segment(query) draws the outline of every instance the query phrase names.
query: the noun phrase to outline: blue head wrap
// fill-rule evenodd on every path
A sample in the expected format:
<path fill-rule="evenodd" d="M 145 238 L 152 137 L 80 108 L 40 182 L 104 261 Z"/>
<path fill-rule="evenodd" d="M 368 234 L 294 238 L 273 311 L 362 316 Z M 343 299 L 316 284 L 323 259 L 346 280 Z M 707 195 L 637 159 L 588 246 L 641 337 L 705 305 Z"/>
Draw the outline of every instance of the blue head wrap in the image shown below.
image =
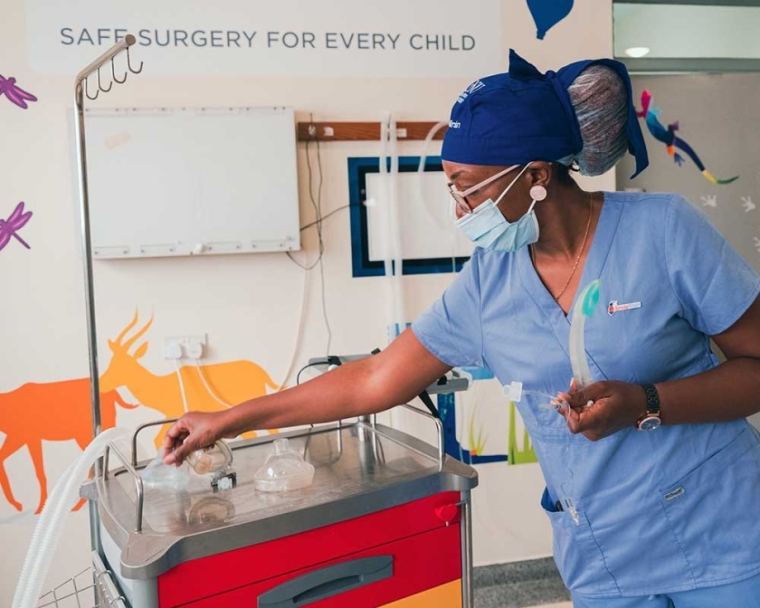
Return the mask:
<path fill-rule="evenodd" d="M 581 61 L 544 74 L 511 49 L 509 72 L 484 78 L 473 83 L 459 96 L 453 107 L 442 150 L 442 158 L 449 161 L 477 165 L 520 165 L 539 160 L 553 162 L 579 154 L 583 147 L 580 127 L 567 89 L 586 68 L 595 65 L 603 65 L 615 71 L 624 83 L 628 98 L 628 116 L 626 130 L 629 151 L 636 159 L 636 169 L 633 178 L 648 166 L 648 158 L 646 148 L 634 105 L 630 78 L 624 65 L 618 61 L 607 59 Z"/>

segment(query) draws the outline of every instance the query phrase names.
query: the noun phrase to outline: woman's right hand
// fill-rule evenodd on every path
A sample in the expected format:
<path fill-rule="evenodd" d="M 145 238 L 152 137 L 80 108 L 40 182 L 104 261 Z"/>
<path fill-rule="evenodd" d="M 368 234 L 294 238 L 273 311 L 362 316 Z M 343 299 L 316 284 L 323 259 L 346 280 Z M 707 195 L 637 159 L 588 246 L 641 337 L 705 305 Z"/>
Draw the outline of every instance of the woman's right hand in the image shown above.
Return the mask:
<path fill-rule="evenodd" d="M 211 445 L 221 438 L 235 438 L 238 433 L 231 433 L 227 426 L 226 410 L 218 412 L 191 412 L 187 413 L 174 423 L 167 433 L 163 442 L 164 454 L 163 463 L 178 466 L 194 451 Z"/>

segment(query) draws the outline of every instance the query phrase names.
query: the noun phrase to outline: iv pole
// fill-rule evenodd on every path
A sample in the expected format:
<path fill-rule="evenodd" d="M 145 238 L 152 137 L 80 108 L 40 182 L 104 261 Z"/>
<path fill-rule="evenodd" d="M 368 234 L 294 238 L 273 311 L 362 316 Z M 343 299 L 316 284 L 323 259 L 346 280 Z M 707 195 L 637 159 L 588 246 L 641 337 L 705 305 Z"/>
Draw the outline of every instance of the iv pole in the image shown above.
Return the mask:
<path fill-rule="evenodd" d="M 113 81 L 121 85 L 127 80 L 128 72 L 120 80 L 116 75 L 114 58 L 126 50 L 127 56 L 127 70 L 134 74 L 140 73 L 144 65 L 141 61 L 139 69 L 134 69 L 130 63 L 129 48 L 137 42 L 133 35 L 126 35 L 124 39 L 117 43 L 78 74 L 75 81 L 75 102 L 76 110 L 75 133 L 77 145 L 77 158 L 80 214 L 84 260 L 84 271 L 88 336 L 89 365 L 91 386 L 91 402 L 93 437 L 101 433 L 101 414 L 94 291 L 92 246 L 91 239 L 84 111 L 84 97 L 94 101 L 101 92 L 108 93 L 113 86 Z M 91 545 L 93 550 L 101 553 L 99 526 L 99 518 L 96 505 L 89 503 Z M 100 68 L 110 61 L 112 83 L 106 89 L 101 83 Z M 94 97 L 89 94 L 88 78 L 97 72 L 97 88 Z M 100 474 L 101 460 L 95 463 L 95 473 L 96 477 Z"/>

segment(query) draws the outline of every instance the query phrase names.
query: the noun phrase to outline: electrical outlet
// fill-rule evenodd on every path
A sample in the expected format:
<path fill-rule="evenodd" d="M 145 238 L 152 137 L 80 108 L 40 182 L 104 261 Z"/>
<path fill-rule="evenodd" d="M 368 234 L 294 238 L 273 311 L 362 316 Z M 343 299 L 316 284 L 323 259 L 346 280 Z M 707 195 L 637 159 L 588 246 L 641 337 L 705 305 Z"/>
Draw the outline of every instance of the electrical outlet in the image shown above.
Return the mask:
<path fill-rule="evenodd" d="M 207 345 L 207 337 L 205 333 L 202 335 L 180 336 L 164 337 L 164 355 L 165 359 L 176 360 L 183 358 L 194 359 L 201 359 L 205 353 Z"/>

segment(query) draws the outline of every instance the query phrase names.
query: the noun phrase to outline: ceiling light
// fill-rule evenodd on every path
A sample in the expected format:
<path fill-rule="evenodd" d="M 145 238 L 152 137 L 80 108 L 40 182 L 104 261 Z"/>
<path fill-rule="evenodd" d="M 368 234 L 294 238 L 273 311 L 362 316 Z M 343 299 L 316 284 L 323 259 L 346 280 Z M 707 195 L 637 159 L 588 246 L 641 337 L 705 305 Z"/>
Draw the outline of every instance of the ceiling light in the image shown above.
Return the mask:
<path fill-rule="evenodd" d="M 650 50 L 648 47 L 633 47 L 625 50 L 626 55 L 633 58 L 641 58 L 649 54 Z"/>

